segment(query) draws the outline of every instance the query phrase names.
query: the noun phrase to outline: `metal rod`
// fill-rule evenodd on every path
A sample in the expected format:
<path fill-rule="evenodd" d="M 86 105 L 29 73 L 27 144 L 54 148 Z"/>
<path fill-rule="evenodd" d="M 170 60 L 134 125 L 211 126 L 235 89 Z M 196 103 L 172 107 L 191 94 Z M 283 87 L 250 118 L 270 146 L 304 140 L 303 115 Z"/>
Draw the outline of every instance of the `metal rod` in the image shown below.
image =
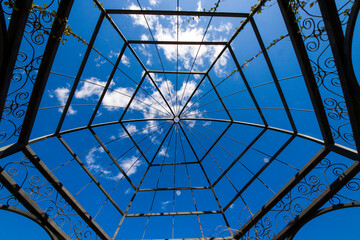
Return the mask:
<path fill-rule="evenodd" d="M 101 26 L 104 18 L 104 14 L 100 14 L 100 15 L 91 38 L 88 45 L 85 53 L 78 71 L 68 98 L 60 119 L 58 125 L 56 129 L 55 134 L 58 134 L 60 131 L 69 108 L 73 97 L 77 87 L 80 81 L 81 76 L 83 72 L 88 59 L 97 36 Z"/>
<path fill-rule="evenodd" d="M 198 162 L 179 162 L 175 163 L 171 163 L 157 164 L 152 164 L 151 167 L 167 166 L 180 165 L 196 164 L 198 164 Z"/>
<path fill-rule="evenodd" d="M 244 191 L 259 177 L 261 173 L 265 171 L 270 164 L 280 155 L 282 151 L 284 151 L 289 144 L 295 139 L 295 134 L 288 139 L 286 143 L 282 145 L 278 151 L 271 157 L 267 163 L 262 166 L 260 170 L 258 170 L 256 174 L 248 181 L 236 195 L 227 205 L 224 209 L 226 212 L 226 208 L 227 210 Z"/>
<path fill-rule="evenodd" d="M 126 49 L 127 45 L 125 44 L 124 44 L 118 56 L 117 61 L 116 61 L 105 86 L 99 99 L 91 117 L 88 123 L 88 125 L 89 127 L 92 123 L 102 102 L 103 98 L 104 98 L 111 83 L 114 75 L 115 75 L 117 69 L 123 55 Z M 127 109 L 127 107 L 125 111 L 124 109 L 124 113 Z"/>
<path fill-rule="evenodd" d="M 67 22 L 62 19 L 68 19 L 74 0 L 62 0 L 59 5 L 53 25 L 51 30 L 49 36 L 40 65 L 32 92 L 26 112 L 23 124 L 19 138 L 17 142 L 23 143 L 27 143 L 30 137 L 43 94 L 45 90 L 46 84 L 60 43 L 59 38 L 60 40 L 62 36 Z"/>
<path fill-rule="evenodd" d="M 31 213 L 33 214 L 48 228 L 60 239 L 64 239 L 69 240 L 71 239 L 40 207 L 36 204 L 32 198 L 28 196 L 24 190 L 12 179 L 2 167 L 0 167 L 0 181 L 13 196 Z"/>
<path fill-rule="evenodd" d="M 289 0 L 277 0 L 280 9 L 285 23 L 290 36 L 291 41 L 306 85 L 316 116 L 325 144 L 329 145 L 334 143 L 329 123 L 324 107 L 322 100 L 312 68 L 307 51 L 306 50 L 295 15 L 294 14 L 289 6 L 290 2 Z"/>
<path fill-rule="evenodd" d="M 228 42 L 214 41 L 207 41 L 203 42 L 195 41 L 159 41 L 153 40 L 155 41 L 145 40 L 128 40 L 128 43 L 131 44 L 148 44 L 167 45 L 226 45 L 227 43 Z"/>
<path fill-rule="evenodd" d="M 133 94 L 124 110 L 119 120 L 119 121 L 123 121 L 122 120 L 130 106 L 136 95 L 141 85 L 146 77 L 146 73 L 145 73 L 140 81 Z"/>
<path fill-rule="evenodd" d="M 118 212 L 122 215 L 124 215 L 124 213 L 118 205 L 114 200 L 103 187 L 100 183 L 93 175 L 85 165 L 76 154 L 70 147 L 66 142 L 61 136 L 57 136 L 59 140 L 67 150 L 78 163 L 80 166 L 91 179 L 100 190 L 109 200 Z"/>
<path fill-rule="evenodd" d="M 336 4 L 334 0 L 319 0 L 318 2 L 321 13 L 323 18 L 327 36 L 329 40 L 340 81 L 342 90 L 345 100 L 354 140 L 358 152 L 360 152 L 360 93 L 359 84 L 355 79 L 351 77 L 351 72 L 348 73 L 345 58 L 345 51 L 344 47 L 345 45 L 344 34 L 342 28 L 342 22 L 340 21 Z"/>
<path fill-rule="evenodd" d="M 96 234 L 103 239 L 110 239 L 106 232 L 101 228 L 90 214 L 86 212 L 84 208 L 80 204 L 65 187 L 55 176 L 51 171 L 36 154 L 28 144 L 23 150 L 23 152 L 25 155 L 32 163 L 36 168 L 46 179 L 56 190 L 64 199 L 77 213 Z"/>
<path fill-rule="evenodd" d="M 148 73 L 165 73 L 163 72 L 170 74 L 190 74 L 197 75 L 195 74 L 203 75 L 207 73 L 205 72 L 199 72 L 191 71 L 193 72 L 185 71 L 168 71 L 164 70 L 166 71 L 160 70 L 148 70 Z"/>
<path fill-rule="evenodd" d="M 9 88 L 13 74 L 14 69 L 17 59 L 27 21 L 32 5 L 33 0 L 16 0 L 12 11 L 11 18 L 7 32 L 6 30 L 6 26 L 0 26 L 5 28 L 1 30 L 5 33 L 2 37 L 6 37 L 1 41 L 6 41 L 6 46 L 2 55 L 2 68 L 0 71 L 1 76 L 0 87 L 0 123 L 1 121 L 4 107 L 8 93 Z M 4 21 L 6 19 L 1 19 Z M 0 13 L 3 15 L 3 12 Z"/>
<path fill-rule="evenodd" d="M 224 17 L 236 17 L 245 18 L 249 16 L 249 14 L 247 13 L 241 13 L 221 12 L 217 12 L 187 11 L 179 11 L 157 10 L 132 10 L 112 9 L 106 9 L 107 14 L 126 14 L 131 15 L 129 14 L 138 15 L 162 15 L 167 16 L 165 15 L 176 16 L 193 16 Z"/>
<path fill-rule="evenodd" d="M 299 171 L 280 191 L 278 191 L 276 195 L 271 198 L 259 211 L 238 230 L 234 236 L 235 239 L 239 239 L 242 237 L 263 217 L 289 192 L 313 169 L 328 155 L 329 151 L 324 147 Z"/>
<path fill-rule="evenodd" d="M 251 16 L 250 21 L 251 25 L 254 31 L 254 32 L 259 44 L 264 57 L 267 65 L 272 77 L 277 90 L 280 98 L 285 109 L 285 111 L 293 131 L 293 132 L 297 133 L 297 129 L 291 113 L 289 109 L 288 105 L 283 92 L 271 61 L 261 36 L 254 19 Z"/>
<path fill-rule="evenodd" d="M 183 190 L 199 190 L 210 189 L 209 185 L 204 187 L 174 187 L 170 188 L 172 187 L 166 188 L 159 188 L 143 189 L 139 189 L 139 192 L 157 191 L 166 191 Z"/>
<path fill-rule="evenodd" d="M 212 80 L 209 74 L 206 74 L 207 78 L 208 76 L 209 81 L 217 96 L 226 112 L 231 121 L 232 123 L 233 121 L 233 119 L 229 111 L 224 102 Z"/>
<path fill-rule="evenodd" d="M 127 180 L 133 188 L 134 189 L 136 189 L 135 185 L 132 182 L 126 173 L 122 168 L 117 161 L 106 147 L 105 145 L 92 129 L 90 127 L 90 131 L 94 137 L 98 142 L 111 159 L 116 166 Z"/>
<path fill-rule="evenodd" d="M 268 129 L 264 128 L 252 141 L 239 155 L 228 167 L 218 178 L 213 184 L 213 187 L 217 186 L 216 185 L 228 171 L 230 171 L 232 167 L 236 164 L 247 151 L 252 148 L 252 147 L 261 137 L 266 131 Z"/>
<path fill-rule="evenodd" d="M 219 214 L 222 212 L 218 211 L 199 211 L 195 212 L 196 211 L 192 212 L 174 212 L 156 213 L 147 213 L 131 214 L 127 214 L 126 217 L 148 217 L 165 216 L 173 216 L 190 215 L 196 215 L 213 214 Z"/>
<path fill-rule="evenodd" d="M 245 85 L 247 90 L 249 93 L 252 100 L 265 126 L 268 126 L 267 122 L 256 99 L 251 87 L 250 86 L 243 72 L 239 63 L 231 46 L 230 44 L 228 47 L 228 48 L 231 55 L 235 63 L 241 77 Z"/>
<path fill-rule="evenodd" d="M 314 200 L 293 220 L 276 235 L 273 240 L 285 239 L 296 227 L 296 226 L 300 225 L 319 210 L 323 205 L 327 202 L 339 191 L 350 181 L 360 172 L 360 161 L 356 161 L 347 169 L 328 187 Z"/>

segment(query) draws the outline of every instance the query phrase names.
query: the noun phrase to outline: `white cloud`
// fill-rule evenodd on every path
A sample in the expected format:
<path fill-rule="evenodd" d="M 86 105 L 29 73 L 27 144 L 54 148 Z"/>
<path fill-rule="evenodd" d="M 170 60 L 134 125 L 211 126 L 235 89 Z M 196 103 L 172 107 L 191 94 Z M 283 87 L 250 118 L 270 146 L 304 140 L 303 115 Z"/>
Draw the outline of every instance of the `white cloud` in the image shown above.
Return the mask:
<path fill-rule="evenodd" d="M 85 157 L 85 158 L 87 166 L 88 169 L 96 174 L 102 172 L 103 175 L 106 176 L 110 174 L 111 174 L 111 172 L 107 170 L 98 163 L 97 159 L 99 159 L 99 156 L 97 156 L 96 152 L 102 153 L 104 152 L 103 148 L 93 148 Z"/>
<path fill-rule="evenodd" d="M 150 5 L 152 6 L 156 6 L 160 1 L 161 0 L 149 0 Z"/>
<path fill-rule="evenodd" d="M 120 109 L 118 108 L 123 108 L 127 106 L 134 91 L 134 89 L 130 88 L 123 88 L 119 87 L 119 88 L 114 89 L 114 91 L 107 91 L 107 92 L 104 97 L 102 104 L 107 108 L 105 109 L 112 111 Z"/>
<path fill-rule="evenodd" d="M 137 130 L 136 125 L 132 124 L 129 124 L 125 126 L 127 131 L 129 132 L 129 134 L 137 133 L 138 132 L 138 128 Z M 124 131 L 122 131 L 122 133 L 120 135 L 121 138 L 128 137 L 128 134 Z M 139 133 L 141 133 L 140 131 Z"/>
<path fill-rule="evenodd" d="M 78 98 L 78 99 L 92 97 L 90 96 L 96 95 L 100 96 L 103 90 L 103 88 L 106 84 L 106 82 L 102 82 L 97 79 L 98 78 L 92 77 L 89 79 L 87 79 L 87 81 L 82 83 L 82 85 L 80 89 L 75 92 L 75 97 Z"/>
<path fill-rule="evenodd" d="M 209 27 L 209 31 L 215 31 L 221 33 L 230 34 L 230 31 L 234 28 L 232 24 L 228 22 L 229 23 L 223 24 L 221 24 L 221 25 L 217 27 L 215 26 L 211 26 Z"/>
<path fill-rule="evenodd" d="M 167 154 L 167 151 L 165 147 L 162 147 L 158 154 L 160 156 L 164 156 L 169 157 L 169 154 Z"/>
<path fill-rule="evenodd" d="M 133 191 L 131 190 L 133 189 L 129 188 L 127 189 L 126 189 L 124 193 L 127 195 L 128 194 Z"/>
<path fill-rule="evenodd" d="M 151 16 L 147 15 L 146 18 L 156 41 L 176 41 L 178 36 L 180 41 L 225 41 L 230 37 L 231 30 L 234 29 L 231 23 L 220 23 L 217 25 L 211 25 L 208 30 L 204 39 L 205 28 L 207 21 L 196 18 L 187 24 L 180 24 L 179 29 L 178 26 L 177 16 L 161 17 Z M 207 45 L 179 45 L 178 47 L 175 45 L 158 45 L 158 48 L 162 50 L 167 60 L 173 62 L 180 61 L 180 68 L 190 69 L 196 56 L 196 63 L 193 69 L 195 72 L 201 68 L 207 68 L 216 58 L 224 47 L 225 46 Z M 227 72 L 223 69 L 231 55 L 227 53 L 223 53 L 223 57 L 219 66 L 214 68 L 215 73 L 219 76 L 224 76 Z M 143 15 L 131 15 L 134 25 L 141 26 L 147 31 L 148 26 Z M 143 46 L 139 48 L 142 53 L 150 56 L 147 60 L 147 64 L 151 65 L 150 54 Z M 197 11 L 203 11 L 201 1 L 197 1 Z M 141 40 L 148 40 L 148 36 L 144 34 L 140 35 Z M 132 9 L 140 9 L 139 7 L 132 3 L 129 8 Z M 179 22 L 185 21 L 179 16 Z"/>
<path fill-rule="evenodd" d="M 203 9 L 201 4 L 201 0 L 199 0 L 197 3 L 197 7 L 196 11 L 203 11 Z"/>
<path fill-rule="evenodd" d="M 123 170 L 125 171 L 128 176 L 132 175 L 136 173 L 138 168 L 139 167 L 141 166 L 141 162 L 137 157 L 133 156 L 129 158 L 121 161 L 120 165 Z"/>
<path fill-rule="evenodd" d="M 172 201 L 165 201 L 161 202 L 161 208 L 162 210 L 166 210 L 166 209 L 168 206 Z"/>
<path fill-rule="evenodd" d="M 65 106 L 66 103 L 69 96 L 70 89 L 65 87 L 59 87 L 54 90 L 54 93 L 58 101 L 60 102 L 61 106 Z M 70 106 L 67 113 L 71 115 L 75 114 L 77 112 L 71 107 Z M 60 111 L 58 112 L 63 112 L 63 108 L 62 108 L 58 110 Z M 50 98 L 52 96 L 53 96 L 51 92 Z"/>
<path fill-rule="evenodd" d="M 111 50 L 109 54 L 108 55 L 108 56 L 110 59 L 114 57 L 118 57 L 120 53 L 120 51 L 115 51 Z"/>
<path fill-rule="evenodd" d="M 130 62 L 128 57 L 124 54 L 123 54 L 121 58 L 121 63 L 128 67 L 130 67 Z"/>
<path fill-rule="evenodd" d="M 207 126 L 211 125 L 211 122 L 210 121 L 206 121 L 203 125 L 203 126 Z"/>
<path fill-rule="evenodd" d="M 138 111 L 147 119 L 152 119 L 158 117 L 169 117 L 170 113 L 170 110 L 159 92 L 154 86 L 147 88 L 147 91 L 150 95 L 138 92 L 131 104 L 128 111 Z M 178 91 L 175 90 L 172 82 L 159 77 L 155 74 L 151 74 L 153 80 L 157 83 L 158 87 L 173 110 L 181 108 L 183 104 L 187 101 L 195 89 L 197 84 L 195 81 L 191 80 L 183 83 Z M 124 88 L 120 87 L 116 88 L 114 82 L 112 82 L 102 101 L 102 104 L 107 111 L 116 111 L 127 106 L 133 94 L 134 89 L 129 87 Z M 92 77 L 80 83 L 78 89 L 74 95 L 75 99 L 80 99 L 86 101 L 97 101 L 103 92 L 106 82 L 94 77 Z M 57 100 L 64 106 L 70 92 L 69 88 L 56 88 L 53 92 L 50 92 L 50 96 L 56 96 Z M 150 129 L 154 129 L 158 126 L 158 122 L 154 121 L 148 121 L 146 126 L 140 133 L 146 134 L 150 132 Z M 201 117 L 202 115 L 199 110 L 189 110 L 186 114 L 194 116 Z M 70 107 L 69 110 L 69 114 L 74 114 L 77 112 Z M 135 130 L 135 125 L 129 125 L 129 131 Z M 175 103 L 175 98 L 176 94 L 178 99 L 178 103 Z M 195 95 L 202 92 L 198 89 Z M 188 106 L 193 105 L 189 101 Z M 150 81 L 149 79 L 145 79 L 145 81 Z M 163 130 L 159 130 L 160 134 Z"/>
<path fill-rule="evenodd" d="M 101 58 L 99 54 L 95 59 L 94 57 L 95 64 L 96 62 L 96 67 L 98 67 L 98 68 L 102 65 L 106 63 L 106 60 L 101 60 Z"/>
<path fill-rule="evenodd" d="M 114 91 L 108 90 L 105 95 L 102 102 L 106 109 L 112 111 L 122 108 L 126 107 L 132 95 L 134 90 L 131 88 L 122 88 L 120 87 L 113 90 Z M 106 81 L 100 81 L 98 78 L 92 77 L 81 83 L 80 89 L 75 92 L 75 98 L 88 100 L 90 97 L 95 96 L 98 98 L 102 93 L 106 84 Z M 110 87 L 114 86 L 113 81 L 110 85 Z"/>
<path fill-rule="evenodd" d="M 153 29 L 156 24 L 157 24 L 159 20 L 157 16 L 151 15 L 147 15 L 145 20 L 145 17 L 146 16 L 138 14 L 140 15 L 130 15 L 133 21 L 133 24 L 136 25 L 142 26 L 147 29 L 149 24 L 150 29 Z M 140 10 L 140 7 L 139 7 L 133 3 L 129 6 L 130 11 L 131 10 Z"/>
<path fill-rule="evenodd" d="M 142 54 L 147 58 L 146 64 L 150 66 L 152 65 L 152 53 L 147 49 L 149 45 L 147 44 L 142 44 L 137 47 Z M 149 40 L 149 37 L 147 36 L 148 35 L 142 34 L 140 38 L 141 38 L 141 40 L 145 41 Z"/>
<path fill-rule="evenodd" d="M 109 171 L 109 166 L 103 166 L 102 161 L 102 156 L 98 154 L 100 153 L 104 153 L 104 149 L 102 148 L 94 148 L 85 156 L 86 164 L 87 168 L 92 172 L 96 174 L 97 174 L 101 173 L 101 176 L 107 179 L 116 181 L 120 180 L 123 176 L 123 175 L 120 171 L 116 174 L 114 174 L 110 169 Z M 135 174 L 142 163 L 141 162 L 137 157 L 133 156 L 132 157 L 125 159 L 120 162 L 120 167 L 125 171 L 128 176 Z"/>

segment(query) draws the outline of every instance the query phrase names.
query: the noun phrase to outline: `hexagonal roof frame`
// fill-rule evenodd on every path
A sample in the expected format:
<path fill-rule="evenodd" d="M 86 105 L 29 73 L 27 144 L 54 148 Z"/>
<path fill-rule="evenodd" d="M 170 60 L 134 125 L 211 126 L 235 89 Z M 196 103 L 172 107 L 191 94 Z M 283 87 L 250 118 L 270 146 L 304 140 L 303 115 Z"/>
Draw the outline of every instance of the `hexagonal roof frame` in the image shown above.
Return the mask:
<path fill-rule="evenodd" d="M 284 203 L 298 185 L 304 182 L 311 172 L 332 152 L 353 160 L 353 164 L 345 169 L 324 189 L 318 191 L 316 198 L 293 217 L 292 221 L 274 234 L 264 232 L 273 239 L 291 239 L 302 226 L 311 219 L 325 212 L 342 207 L 357 206 L 357 202 L 341 204 L 335 204 L 331 207 L 322 207 L 351 181 L 355 181 L 360 169 L 358 152 L 360 148 L 360 115 L 359 86 L 354 73 L 351 57 L 352 36 L 360 6 L 360 1 L 356 2 L 352 8 L 346 31 L 344 35 L 338 15 L 338 11 L 334 1 L 317 0 L 325 27 L 346 105 L 341 111 L 347 111 L 356 150 L 350 149 L 335 142 L 333 132 L 334 127 L 330 124 L 326 107 L 315 78 L 317 73 L 312 70 L 313 63 L 308 54 L 309 50 L 306 46 L 294 13 L 288 8 L 289 0 L 277 0 L 309 93 L 324 141 L 297 132 L 296 127 L 262 39 L 252 16 L 267 2 L 263 1 L 249 14 L 235 13 L 167 11 L 135 10 L 108 10 L 103 8 L 99 1 L 93 0 L 102 13 L 100 17 L 78 73 L 56 130 L 53 134 L 30 140 L 30 136 L 59 43 L 65 27 L 65 21 L 54 21 L 50 35 L 56 37 L 48 39 L 37 74 L 36 79 L 21 126 L 15 129 L 20 132 L 16 142 L 1 148 L 1 159 L 22 152 L 30 162 L 21 164 L 32 164 L 76 213 L 87 226 L 83 229 L 88 229 L 102 239 L 111 238 L 87 212 L 30 147 L 30 144 L 54 137 L 60 141 L 121 215 L 128 217 L 149 216 L 166 216 L 212 214 L 222 214 L 226 223 L 227 221 L 224 213 L 245 190 L 297 136 L 323 145 L 322 149 L 246 223 L 234 234 L 230 231 L 230 239 L 251 238 L 260 226 L 265 229 L 266 215 L 280 203 Z M 119 121 L 100 124 L 92 124 L 97 111 L 113 77 L 110 76 L 87 126 L 61 131 L 62 124 L 71 105 L 71 101 L 102 22 L 105 18 L 117 27 L 108 14 L 142 14 L 180 15 L 246 17 L 243 25 L 238 29 L 237 34 L 247 23 L 252 25 L 279 94 L 293 131 L 268 126 L 263 116 L 264 125 L 249 123 L 239 123 L 264 128 L 245 149 L 250 149 L 266 130 L 278 131 L 291 136 L 268 161 L 247 183 L 225 207 L 218 201 L 219 211 L 209 211 L 154 213 L 127 214 L 127 210 L 123 211 L 62 137 L 63 134 L 89 129 L 98 142 L 135 190 L 139 192 L 140 186 L 136 187 L 100 139 L 92 129 L 101 126 L 119 123 L 125 131 L 145 160 L 150 164 L 135 141 L 127 130 L 122 119 L 136 94 L 136 89 Z M 6 117 L 6 102 L 13 72 L 32 1 L 17 0 L 15 4 L 20 10 L 13 13 L 8 30 L 4 30 L 4 20 L 2 31 L 2 42 L 7 39 L 8 52 L 3 52 L 1 73 L 4 80 L 1 84 L 1 100 L 0 104 L 2 119 Z M 23 214 L 38 221 L 54 239 L 67 239 L 73 232 L 67 233 L 53 220 L 46 215 L 45 211 L 25 190 L 6 169 L 6 165 L 1 167 L 0 181 L 12 195 L 16 199 L 23 205 L 28 212 Z M 203 78 L 208 77 L 213 88 L 230 118 L 228 127 L 220 135 L 202 159 L 195 163 L 201 165 L 202 160 L 218 142 L 232 124 L 236 124 L 223 101 L 209 75 L 210 67 Z M 173 116 L 169 119 L 164 119 L 173 121 L 157 151 L 158 152 L 175 124 L 179 125 L 188 143 L 195 152 L 180 122 L 172 120 L 179 115 L 174 113 L 164 94 L 156 87 Z M 131 44 L 175 44 L 171 42 L 126 40 L 118 30 L 125 43 L 112 72 L 113 76 L 124 52 L 127 47 L 131 49 Z M 73 2 L 61 0 L 55 17 L 65 20 L 70 13 Z M 243 151 L 215 182 L 203 188 L 211 188 L 216 199 L 214 187 L 243 155 Z M 228 49 L 237 66 L 238 70 L 244 79 L 241 68 L 229 43 L 235 38 L 236 34 L 225 45 L 224 51 Z M 181 44 L 225 44 L 220 42 L 184 42 Z M 147 70 L 144 66 L 145 73 L 141 81 L 157 71 Z M 256 97 L 252 95 L 258 112 L 262 111 L 256 102 Z M 123 217 L 113 237 L 115 237 L 125 217 Z M 184 189 L 174 187 L 173 191 Z M 251 87 L 247 84 L 247 88 L 251 93 Z M 149 189 L 157 191 L 169 189 Z M 221 52 L 213 64 L 220 58 Z M 158 85 L 152 80 L 154 87 Z M 137 90 L 142 85 L 138 83 Z M 164 73 L 165 69 L 158 71 Z M 13 209 L 16 213 L 21 211 Z M 135 193 L 131 201 L 136 197 Z M 6 208 L 6 204 L 0 208 Z"/>

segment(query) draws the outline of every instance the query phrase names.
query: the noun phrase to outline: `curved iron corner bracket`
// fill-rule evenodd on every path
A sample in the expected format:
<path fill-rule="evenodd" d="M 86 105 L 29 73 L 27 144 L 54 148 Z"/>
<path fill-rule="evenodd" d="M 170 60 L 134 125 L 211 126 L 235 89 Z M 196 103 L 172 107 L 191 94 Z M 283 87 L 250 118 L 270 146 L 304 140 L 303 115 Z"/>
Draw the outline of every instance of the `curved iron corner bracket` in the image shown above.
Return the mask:
<path fill-rule="evenodd" d="M 35 214 L 30 213 L 18 208 L 12 206 L 4 205 L 0 204 L 0 210 L 3 210 L 11 212 L 22 216 L 27 218 L 35 223 L 43 229 L 44 229 L 51 239 L 56 240 L 58 240 L 57 239 L 54 233 L 42 223 L 43 222 L 34 215 Z"/>

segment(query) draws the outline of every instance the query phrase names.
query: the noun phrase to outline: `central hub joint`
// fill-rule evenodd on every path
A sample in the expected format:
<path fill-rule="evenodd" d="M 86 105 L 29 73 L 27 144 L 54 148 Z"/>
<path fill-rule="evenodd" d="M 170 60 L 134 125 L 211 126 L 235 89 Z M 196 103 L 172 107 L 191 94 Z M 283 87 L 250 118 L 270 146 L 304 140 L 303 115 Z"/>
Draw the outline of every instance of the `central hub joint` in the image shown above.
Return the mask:
<path fill-rule="evenodd" d="M 175 116 L 173 120 L 175 123 L 179 123 L 180 119 L 177 115 L 176 118 Z"/>

